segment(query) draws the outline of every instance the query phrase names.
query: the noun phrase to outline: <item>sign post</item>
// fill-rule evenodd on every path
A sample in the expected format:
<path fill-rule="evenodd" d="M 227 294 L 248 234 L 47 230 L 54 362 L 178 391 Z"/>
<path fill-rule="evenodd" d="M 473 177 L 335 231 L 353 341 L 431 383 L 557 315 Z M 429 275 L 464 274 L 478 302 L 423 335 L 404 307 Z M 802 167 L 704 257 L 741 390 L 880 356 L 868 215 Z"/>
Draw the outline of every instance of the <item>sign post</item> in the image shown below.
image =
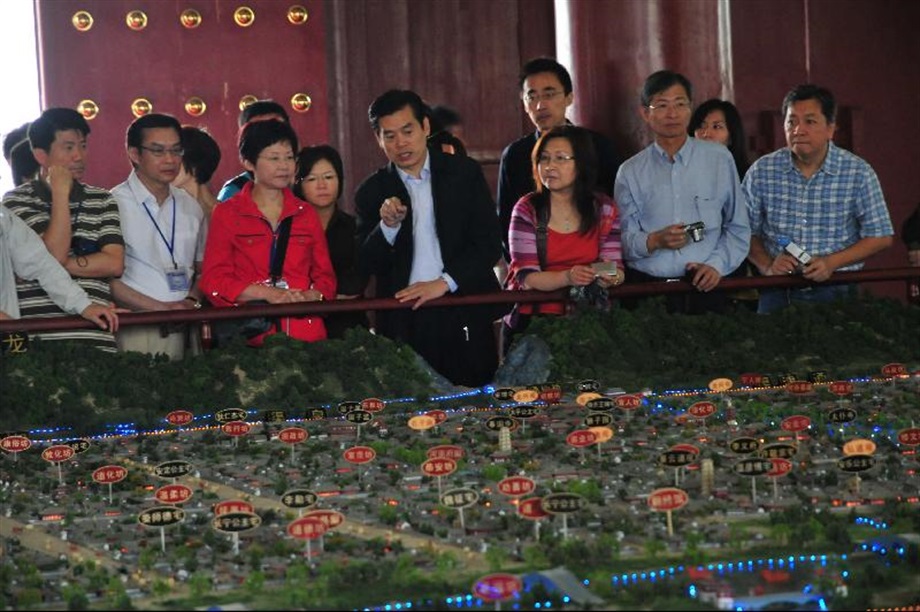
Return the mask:
<path fill-rule="evenodd" d="M 684 490 L 677 488 L 662 488 L 652 492 L 647 499 L 647 502 L 652 511 L 665 511 L 667 518 L 667 531 L 669 537 L 673 536 L 673 532 L 672 511 L 682 508 L 689 502 L 689 495 Z"/>

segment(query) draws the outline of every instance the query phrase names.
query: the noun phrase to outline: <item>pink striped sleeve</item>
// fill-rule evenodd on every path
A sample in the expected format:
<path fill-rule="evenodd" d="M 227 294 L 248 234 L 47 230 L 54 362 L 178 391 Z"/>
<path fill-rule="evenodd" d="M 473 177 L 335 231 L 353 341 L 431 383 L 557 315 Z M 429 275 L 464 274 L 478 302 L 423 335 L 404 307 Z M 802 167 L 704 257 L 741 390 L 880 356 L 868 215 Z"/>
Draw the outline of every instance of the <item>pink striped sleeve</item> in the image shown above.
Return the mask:
<path fill-rule="evenodd" d="M 615 261 L 619 267 L 623 267 L 621 236 L 619 213 L 618 209 L 614 201 L 610 197 L 603 194 L 598 194 L 599 203 L 601 204 L 601 229 L 607 228 L 606 234 L 600 238 L 601 242 L 600 249 L 600 259 L 604 261 Z"/>
<path fill-rule="evenodd" d="M 540 270 L 536 244 L 536 224 L 535 211 L 529 194 L 520 199 L 513 208 L 509 229 L 509 247 L 511 258 L 511 268 L 514 272 L 513 286 L 518 289 L 522 284 L 524 275 Z"/>

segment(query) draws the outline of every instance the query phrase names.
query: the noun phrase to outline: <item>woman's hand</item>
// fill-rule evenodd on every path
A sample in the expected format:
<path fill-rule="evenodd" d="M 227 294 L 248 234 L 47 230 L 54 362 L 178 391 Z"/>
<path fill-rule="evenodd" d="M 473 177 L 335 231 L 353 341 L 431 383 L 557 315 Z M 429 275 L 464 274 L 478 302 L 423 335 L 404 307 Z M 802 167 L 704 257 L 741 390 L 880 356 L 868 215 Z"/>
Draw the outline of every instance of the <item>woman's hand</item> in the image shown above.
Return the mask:
<path fill-rule="evenodd" d="M 595 273 L 593 269 L 590 265 L 573 265 L 570 269 L 565 271 L 566 279 L 566 285 L 573 286 L 585 286 L 591 284 L 595 279 Z"/>
<path fill-rule="evenodd" d="M 618 267 L 616 273 L 617 274 L 602 274 L 597 277 L 598 284 L 603 288 L 608 288 L 620 285 L 625 281 L 625 273 L 622 267 Z"/>

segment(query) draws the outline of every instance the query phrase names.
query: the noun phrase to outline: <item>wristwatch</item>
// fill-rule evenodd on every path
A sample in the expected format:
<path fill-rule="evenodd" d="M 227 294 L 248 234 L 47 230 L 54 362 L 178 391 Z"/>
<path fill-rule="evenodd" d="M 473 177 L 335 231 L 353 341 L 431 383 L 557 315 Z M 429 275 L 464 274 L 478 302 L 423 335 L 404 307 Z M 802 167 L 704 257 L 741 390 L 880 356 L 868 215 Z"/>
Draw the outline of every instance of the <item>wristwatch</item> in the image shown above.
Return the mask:
<path fill-rule="evenodd" d="M 193 308 L 198 309 L 202 308 L 202 302 L 198 299 L 192 296 L 187 296 L 183 299 L 186 301 L 190 301 L 193 302 Z"/>

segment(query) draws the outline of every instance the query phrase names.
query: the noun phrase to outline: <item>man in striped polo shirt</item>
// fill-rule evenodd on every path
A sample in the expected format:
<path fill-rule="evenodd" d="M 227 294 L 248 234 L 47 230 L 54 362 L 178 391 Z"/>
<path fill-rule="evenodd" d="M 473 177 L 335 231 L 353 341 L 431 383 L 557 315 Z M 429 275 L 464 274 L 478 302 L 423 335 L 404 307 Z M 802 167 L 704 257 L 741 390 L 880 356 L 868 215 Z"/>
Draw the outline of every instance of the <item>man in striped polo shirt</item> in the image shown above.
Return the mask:
<path fill-rule="evenodd" d="M 32 151 L 41 168 L 39 178 L 24 184 L 3 196 L 3 204 L 20 218 L 40 236 L 51 255 L 62 265 L 93 302 L 108 306 L 111 302 L 110 280 L 121 275 L 124 268 L 124 248 L 117 202 L 109 191 L 82 184 L 87 155 L 87 137 L 91 130 L 83 116 L 70 108 L 49 108 L 31 125 L 28 133 Z M 36 281 L 19 280 L 16 285 L 22 317 L 53 317 L 66 315 Z M 115 340 L 111 331 L 99 329 L 82 329 L 40 333 L 35 336 L 44 340 L 80 340 L 107 351 L 115 351 Z"/>

